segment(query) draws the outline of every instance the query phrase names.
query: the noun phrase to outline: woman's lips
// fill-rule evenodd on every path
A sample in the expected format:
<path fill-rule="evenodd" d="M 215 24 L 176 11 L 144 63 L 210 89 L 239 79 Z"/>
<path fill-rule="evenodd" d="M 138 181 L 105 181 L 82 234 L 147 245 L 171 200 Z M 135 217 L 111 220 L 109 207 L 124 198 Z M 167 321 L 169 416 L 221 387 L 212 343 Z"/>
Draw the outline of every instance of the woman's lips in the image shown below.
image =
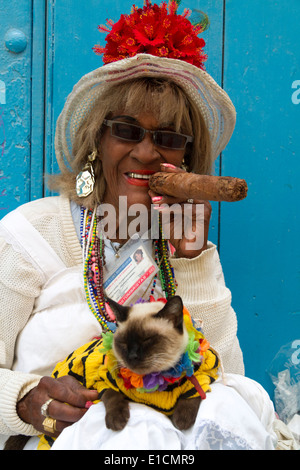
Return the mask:
<path fill-rule="evenodd" d="M 154 174 L 156 172 L 152 170 L 137 170 L 135 171 L 131 171 L 124 174 L 125 177 L 128 183 L 132 185 L 139 186 L 143 186 L 148 187 L 149 185 L 149 181 L 150 175 Z"/>

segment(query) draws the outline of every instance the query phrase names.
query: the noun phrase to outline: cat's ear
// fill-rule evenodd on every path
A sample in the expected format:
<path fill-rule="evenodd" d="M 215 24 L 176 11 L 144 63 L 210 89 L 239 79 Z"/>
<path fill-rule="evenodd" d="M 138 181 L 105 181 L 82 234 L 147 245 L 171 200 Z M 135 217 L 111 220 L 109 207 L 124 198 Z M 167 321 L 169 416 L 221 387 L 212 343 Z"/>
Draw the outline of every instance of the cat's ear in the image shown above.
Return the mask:
<path fill-rule="evenodd" d="M 117 322 L 124 322 L 126 321 L 128 317 L 128 313 L 130 309 L 130 307 L 121 305 L 109 298 L 106 299 L 108 300 L 106 300 L 116 317 Z"/>
<path fill-rule="evenodd" d="M 169 299 L 168 299 L 166 305 L 165 303 L 164 307 L 154 316 L 167 319 L 173 322 L 174 327 L 180 331 L 182 334 L 183 330 L 183 304 L 182 300 L 180 296 L 174 296 Z"/>

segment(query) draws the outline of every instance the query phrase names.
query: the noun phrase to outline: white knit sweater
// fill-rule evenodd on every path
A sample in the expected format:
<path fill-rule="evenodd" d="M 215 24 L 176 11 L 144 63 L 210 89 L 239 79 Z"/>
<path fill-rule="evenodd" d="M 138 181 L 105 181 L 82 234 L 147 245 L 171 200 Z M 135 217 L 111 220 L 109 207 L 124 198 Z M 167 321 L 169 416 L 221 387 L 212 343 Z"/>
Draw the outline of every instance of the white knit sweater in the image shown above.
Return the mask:
<path fill-rule="evenodd" d="M 16 403 L 38 384 L 40 376 L 12 370 L 17 337 L 29 320 L 37 300 L 42 292 L 44 282 L 43 275 L 31 258 L 30 253 L 24 253 L 21 247 L 12 240 L 0 222 L 0 390 L 0 435 L 24 434 L 33 435 L 39 434 L 32 426 L 23 422 L 16 413 Z M 192 259 L 172 258 L 171 262 L 174 268 L 176 280 L 178 284 L 177 294 L 181 296 L 185 305 L 195 320 L 201 320 L 207 338 L 220 355 L 225 372 L 244 374 L 243 360 L 237 337 L 237 323 L 236 316 L 231 306 L 231 293 L 225 286 L 216 246 L 209 244 L 209 248 L 196 258 Z M 26 204 L 17 209 L 35 228 L 49 244 L 67 268 L 78 267 L 82 262 L 81 247 L 76 233 L 68 200 L 60 196 L 43 199 Z M 22 227 L 17 227 L 21 234 Z"/>

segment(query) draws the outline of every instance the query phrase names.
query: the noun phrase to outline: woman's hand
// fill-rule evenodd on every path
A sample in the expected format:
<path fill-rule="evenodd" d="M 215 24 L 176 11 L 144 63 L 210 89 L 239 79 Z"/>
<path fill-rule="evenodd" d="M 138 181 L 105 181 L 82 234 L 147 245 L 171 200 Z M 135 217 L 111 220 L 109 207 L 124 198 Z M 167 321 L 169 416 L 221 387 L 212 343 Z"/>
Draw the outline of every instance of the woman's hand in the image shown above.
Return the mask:
<path fill-rule="evenodd" d="M 30 391 L 24 398 L 17 403 L 17 412 L 20 418 L 25 422 L 33 425 L 35 429 L 52 437 L 57 437 L 64 429 L 80 419 L 84 415 L 87 410 L 85 407 L 86 402 L 96 400 L 99 393 L 95 390 L 89 390 L 84 387 L 74 378 L 70 376 L 65 376 L 57 379 L 49 377 L 43 377 L 37 386 Z M 48 416 L 56 420 L 56 432 L 52 434 L 45 431 L 42 424 L 45 418 L 41 413 L 41 406 L 52 397 L 53 401 L 49 404 L 48 411 Z"/>
<path fill-rule="evenodd" d="M 150 190 L 149 192 L 154 208 L 162 213 L 162 225 L 163 231 L 170 242 L 175 247 L 177 257 L 192 258 L 196 257 L 207 248 L 209 226 L 212 208 L 209 201 L 193 200 L 192 205 L 188 201 L 184 201 L 178 198 L 166 195 L 162 195 Z M 184 172 L 184 170 L 169 164 L 161 164 L 161 171 L 172 172 Z M 170 207 L 174 204 L 179 204 L 178 210 L 174 213 Z"/>

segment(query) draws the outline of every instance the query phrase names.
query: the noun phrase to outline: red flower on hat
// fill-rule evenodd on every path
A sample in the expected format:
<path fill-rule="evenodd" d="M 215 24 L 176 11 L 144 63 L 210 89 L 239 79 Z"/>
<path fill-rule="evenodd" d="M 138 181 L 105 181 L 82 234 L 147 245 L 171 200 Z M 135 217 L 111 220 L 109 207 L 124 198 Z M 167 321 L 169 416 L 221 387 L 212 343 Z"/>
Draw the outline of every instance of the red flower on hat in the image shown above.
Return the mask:
<path fill-rule="evenodd" d="M 108 32 L 106 39 L 106 46 L 104 47 L 97 45 L 92 49 L 98 54 L 103 54 L 103 60 L 104 64 L 117 61 L 126 58 L 134 56 L 139 53 L 146 53 L 161 57 L 165 57 L 183 60 L 203 69 L 203 64 L 207 58 L 206 54 L 202 51 L 205 45 L 205 41 L 197 36 L 203 31 L 202 25 L 194 25 L 187 19 L 191 12 L 186 9 L 182 15 L 177 14 L 178 4 L 175 0 L 171 0 L 168 5 L 165 1 L 159 6 L 156 4 L 152 5 L 150 0 L 145 0 L 144 8 L 138 8 L 134 5 L 130 15 L 121 15 L 120 19 L 114 24 L 110 19 L 106 25 L 101 25 L 97 28 L 102 32 Z"/>

